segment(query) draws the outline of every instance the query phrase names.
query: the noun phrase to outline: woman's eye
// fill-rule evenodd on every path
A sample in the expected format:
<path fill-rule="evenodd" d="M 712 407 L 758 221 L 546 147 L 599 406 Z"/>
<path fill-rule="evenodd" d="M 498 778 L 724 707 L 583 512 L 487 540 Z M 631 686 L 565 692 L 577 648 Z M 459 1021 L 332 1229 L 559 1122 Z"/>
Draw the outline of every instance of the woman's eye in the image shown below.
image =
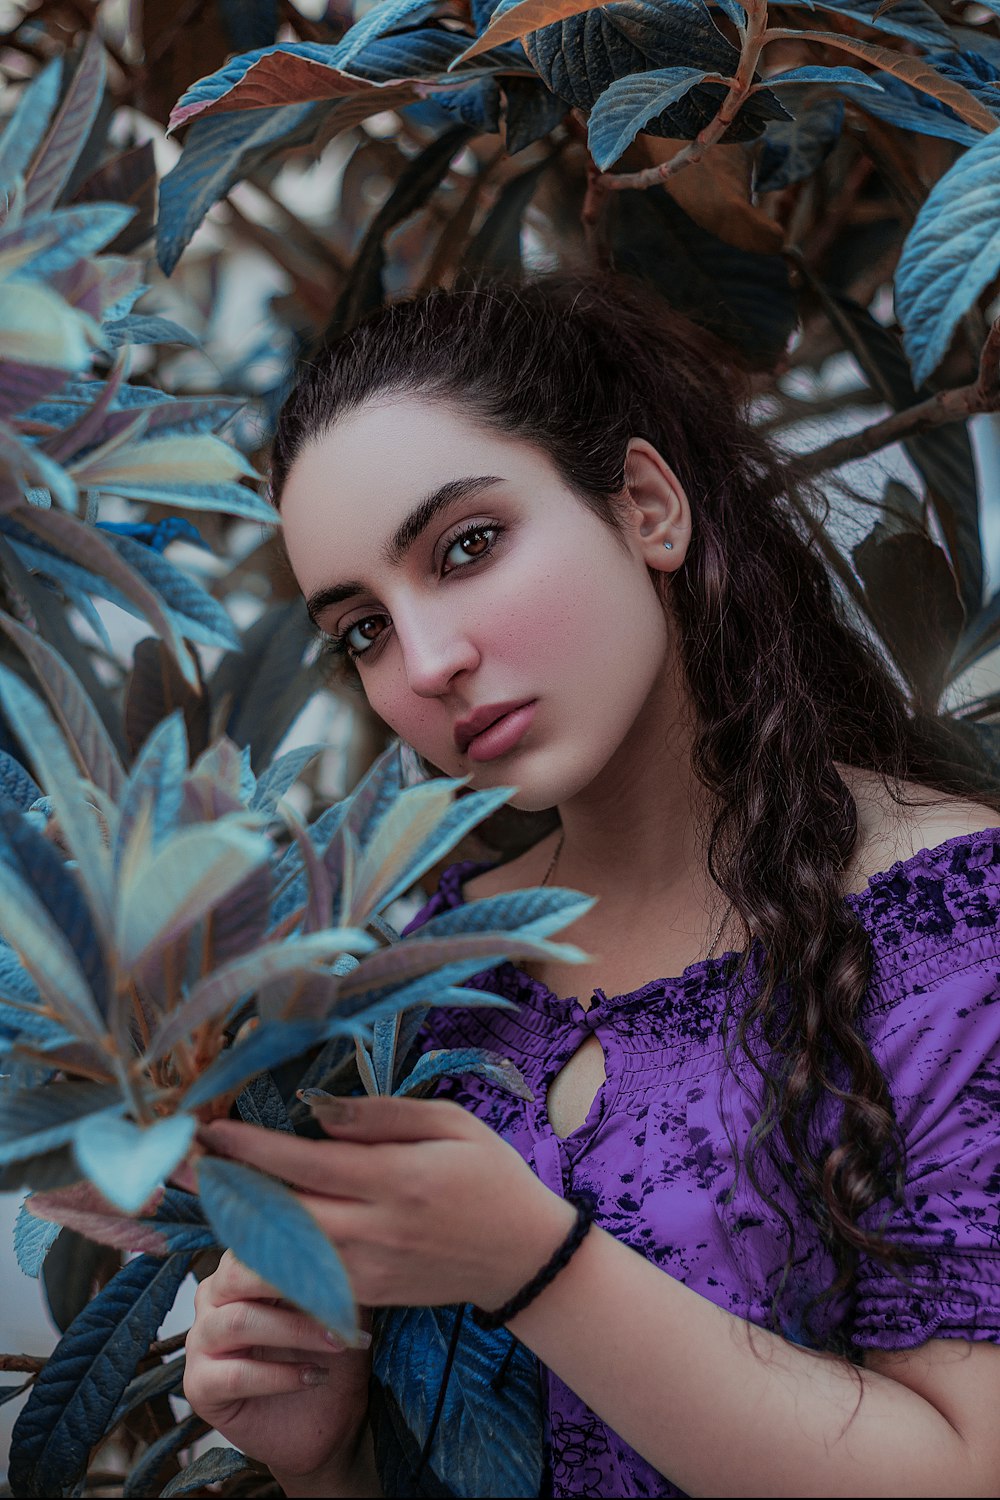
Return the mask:
<path fill-rule="evenodd" d="M 383 623 L 380 617 L 367 617 L 354 623 L 345 631 L 342 639 L 349 648 L 351 653 L 355 656 L 364 654 L 379 637 L 365 633 L 371 627 L 379 627 Z"/>
<path fill-rule="evenodd" d="M 478 526 L 466 530 L 454 538 L 448 546 L 445 555 L 446 561 L 456 549 L 460 549 L 457 562 L 453 566 L 461 567 L 479 560 L 490 552 L 494 544 L 499 528 L 491 526 Z"/>

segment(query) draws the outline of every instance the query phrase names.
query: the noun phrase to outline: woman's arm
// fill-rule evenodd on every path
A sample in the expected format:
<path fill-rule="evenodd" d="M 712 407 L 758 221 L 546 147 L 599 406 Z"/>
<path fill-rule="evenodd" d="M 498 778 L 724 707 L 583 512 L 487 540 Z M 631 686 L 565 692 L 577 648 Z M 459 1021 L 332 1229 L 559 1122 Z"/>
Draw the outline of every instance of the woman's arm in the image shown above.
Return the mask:
<path fill-rule="evenodd" d="M 649 1463 L 693 1496 L 1000 1496 L 1000 1348 L 984 1343 L 934 1340 L 905 1355 L 877 1355 L 866 1368 L 800 1348 L 721 1309 L 595 1226 L 564 1270 L 508 1327 L 563 1381 Z M 544 1264 L 573 1223 L 572 1206 L 542 1184 L 515 1150 L 475 1117 L 451 1102 L 373 1098 L 344 1101 L 316 1114 L 333 1141 L 306 1140 L 232 1121 L 218 1121 L 200 1134 L 211 1148 L 247 1161 L 300 1188 L 305 1204 L 341 1253 L 356 1300 L 365 1305 L 442 1305 L 468 1301 L 488 1309 L 500 1306 Z"/>
<path fill-rule="evenodd" d="M 719 1308 L 602 1230 L 591 1229 L 578 1252 L 543 1293 L 508 1325 L 511 1331 L 650 1464 L 694 1496 L 999 1496 L 1000 1487 L 1000 1347 L 938 1339 L 906 1353 L 872 1355 L 865 1369 L 798 1347 Z"/>

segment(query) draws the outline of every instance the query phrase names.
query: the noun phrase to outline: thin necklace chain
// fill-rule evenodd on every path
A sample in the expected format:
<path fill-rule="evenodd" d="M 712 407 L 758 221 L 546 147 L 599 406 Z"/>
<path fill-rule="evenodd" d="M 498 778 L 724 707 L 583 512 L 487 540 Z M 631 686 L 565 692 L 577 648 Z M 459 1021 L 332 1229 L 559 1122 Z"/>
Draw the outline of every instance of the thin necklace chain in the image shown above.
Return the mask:
<path fill-rule="evenodd" d="M 707 958 L 711 958 L 714 954 L 733 908 L 731 902 L 727 907 L 708 951 Z M 543 886 L 547 884 L 553 872 L 564 842 L 565 833 L 563 829 L 560 835 L 556 848 L 545 875 L 540 884 Z"/>

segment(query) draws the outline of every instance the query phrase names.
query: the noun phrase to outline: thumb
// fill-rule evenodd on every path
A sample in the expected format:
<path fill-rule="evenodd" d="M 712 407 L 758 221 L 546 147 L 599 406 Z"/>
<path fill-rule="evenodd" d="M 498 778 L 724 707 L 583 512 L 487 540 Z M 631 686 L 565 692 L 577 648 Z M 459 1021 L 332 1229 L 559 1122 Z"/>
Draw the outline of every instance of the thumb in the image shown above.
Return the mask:
<path fill-rule="evenodd" d="M 465 1138 L 470 1134 L 471 1118 L 458 1104 L 447 1100 L 429 1100 L 390 1096 L 338 1097 L 304 1089 L 300 1097 L 309 1107 L 326 1134 L 339 1139 L 370 1142 L 404 1142 L 430 1139 Z"/>

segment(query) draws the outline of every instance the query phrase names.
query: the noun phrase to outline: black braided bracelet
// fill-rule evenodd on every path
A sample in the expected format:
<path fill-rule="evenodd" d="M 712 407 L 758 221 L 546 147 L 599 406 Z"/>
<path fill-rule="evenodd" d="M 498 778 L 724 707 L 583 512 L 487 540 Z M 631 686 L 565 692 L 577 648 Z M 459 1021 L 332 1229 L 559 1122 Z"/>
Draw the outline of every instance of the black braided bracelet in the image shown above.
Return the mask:
<path fill-rule="evenodd" d="M 486 1312 L 474 1306 L 471 1310 L 472 1320 L 483 1331 L 493 1331 L 501 1327 L 533 1301 L 566 1265 L 582 1242 L 593 1221 L 596 1208 L 596 1197 L 588 1191 L 567 1195 L 567 1201 L 575 1206 L 577 1213 L 576 1221 L 565 1240 L 536 1275 L 510 1299 L 494 1312 Z"/>

